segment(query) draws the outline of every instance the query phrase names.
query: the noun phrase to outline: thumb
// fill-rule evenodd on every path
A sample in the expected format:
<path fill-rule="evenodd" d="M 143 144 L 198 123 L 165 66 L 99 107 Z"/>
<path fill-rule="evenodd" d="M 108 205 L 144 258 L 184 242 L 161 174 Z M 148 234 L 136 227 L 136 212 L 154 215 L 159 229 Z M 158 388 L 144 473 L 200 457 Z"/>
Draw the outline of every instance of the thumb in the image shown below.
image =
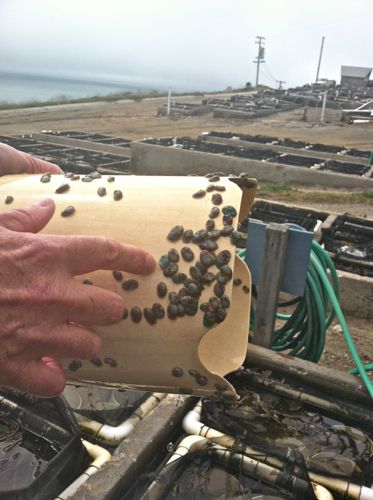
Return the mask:
<path fill-rule="evenodd" d="M 17 373 L 9 385 L 24 392 L 33 394 L 40 397 L 53 397 L 58 395 L 64 390 L 65 384 L 65 376 L 62 367 L 59 362 L 50 358 L 41 358 L 43 359 L 33 361 L 18 367 Z"/>
<path fill-rule="evenodd" d="M 0 214 L 0 226 L 9 230 L 20 232 L 27 232 L 36 233 L 43 229 L 53 216 L 55 209 L 55 204 L 53 200 L 47 198 L 45 199 L 39 200 L 24 208 L 14 209 Z"/>
<path fill-rule="evenodd" d="M 26 172 L 31 173 L 42 173 L 49 172 L 57 174 L 64 174 L 63 170 L 57 165 L 41 159 L 35 157 L 27 153 L 23 153 L 23 164 L 26 168 Z"/>
<path fill-rule="evenodd" d="M 8 174 L 29 173 L 40 173 L 49 172 L 59 174 L 64 172 L 55 164 L 42 160 L 22 151 L 19 151 L 9 145 L 0 143 L 0 175 Z"/>

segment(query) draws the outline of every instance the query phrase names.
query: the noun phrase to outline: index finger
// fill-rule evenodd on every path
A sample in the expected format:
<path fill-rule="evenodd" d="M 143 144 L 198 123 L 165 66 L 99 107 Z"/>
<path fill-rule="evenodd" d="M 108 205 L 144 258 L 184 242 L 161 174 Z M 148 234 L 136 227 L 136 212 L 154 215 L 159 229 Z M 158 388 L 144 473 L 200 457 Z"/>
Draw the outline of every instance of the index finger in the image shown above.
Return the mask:
<path fill-rule="evenodd" d="M 103 237 L 81 236 L 55 236 L 59 239 L 60 246 L 62 251 L 65 268 L 73 275 L 85 274 L 97 270 L 120 270 L 136 274 L 149 274 L 155 270 L 155 260 L 150 254 L 139 248 L 132 245 L 122 244 L 112 239 Z"/>

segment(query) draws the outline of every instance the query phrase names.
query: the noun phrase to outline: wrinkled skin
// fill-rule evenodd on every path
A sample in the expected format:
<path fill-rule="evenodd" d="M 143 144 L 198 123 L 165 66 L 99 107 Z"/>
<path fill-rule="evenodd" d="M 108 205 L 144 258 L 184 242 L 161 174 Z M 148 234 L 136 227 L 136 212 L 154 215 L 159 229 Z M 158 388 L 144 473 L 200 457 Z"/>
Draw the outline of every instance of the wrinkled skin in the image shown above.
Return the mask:
<path fill-rule="evenodd" d="M 132 273 L 147 274 L 154 270 L 155 262 L 149 254 L 133 246 L 125 245 L 104 237 L 43 235 L 37 233 L 46 225 L 53 215 L 55 208 L 53 200 L 43 199 L 27 207 L 0 213 L 0 384 L 41 396 L 50 397 L 64 391 L 65 377 L 59 359 L 64 358 L 90 359 L 97 355 L 100 348 L 100 339 L 92 329 L 92 325 L 110 325 L 121 321 L 124 306 L 123 299 L 117 294 L 98 287 L 78 283 L 73 277 L 100 269 L 128 271 Z M 1 174 L 19 172 L 61 172 L 58 166 L 37 159 L 0 144 L 0 170 Z"/>

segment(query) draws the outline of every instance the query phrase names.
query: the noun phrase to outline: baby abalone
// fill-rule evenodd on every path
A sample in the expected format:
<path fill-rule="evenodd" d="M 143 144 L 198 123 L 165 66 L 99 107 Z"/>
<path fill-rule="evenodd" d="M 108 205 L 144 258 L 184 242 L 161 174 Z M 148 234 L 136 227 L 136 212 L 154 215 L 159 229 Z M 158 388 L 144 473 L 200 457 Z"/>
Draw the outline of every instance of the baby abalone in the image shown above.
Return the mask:
<path fill-rule="evenodd" d="M 131 308 L 130 312 L 131 320 L 135 323 L 140 323 L 142 319 L 142 311 L 140 307 L 136 306 L 135 306 Z"/>
<path fill-rule="evenodd" d="M 212 203 L 215 205 L 221 205 L 223 203 L 223 199 L 220 193 L 214 193 L 211 198 Z"/>
<path fill-rule="evenodd" d="M 200 253 L 200 260 L 203 265 L 208 268 L 209 267 L 210 267 L 216 263 L 216 256 L 212 253 L 206 250 L 202 250 Z"/>
<path fill-rule="evenodd" d="M 208 233 L 208 236 L 209 240 L 215 241 L 215 240 L 219 239 L 221 235 L 220 230 L 216 229 L 214 229 Z"/>
<path fill-rule="evenodd" d="M 182 257 L 186 262 L 190 262 L 194 260 L 195 257 L 193 252 L 191 248 L 186 246 L 181 249 L 181 253 Z"/>
<path fill-rule="evenodd" d="M 204 303 L 201 303 L 199 307 L 201 311 L 206 313 L 209 309 L 209 304 L 206 302 L 202 302 Z"/>
<path fill-rule="evenodd" d="M 187 278 L 186 274 L 181 272 L 178 272 L 174 274 L 173 273 L 172 280 L 175 284 L 180 284 L 185 282 Z"/>
<path fill-rule="evenodd" d="M 51 179 L 51 175 L 53 174 L 50 173 L 46 173 L 42 175 L 40 179 L 40 182 L 45 183 L 49 183 Z"/>
<path fill-rule="evenodd" d="M 223 236 L 231 236 L 234 230 L 234 227 L 231 225 L 225 225 L 224 227 L 220 229 L 220 235 Z"/>
<path fill-rule="evenodd" d="M 233 218 L 237 216 L 237 212 L 235 208 L 236 207 L 234 207 L 230 205 L 227 205 L 222 208 L 222 213 L 225 215 L 229 216 Z"/>
<path fill-rule="evenodd" d="M 225 292 L 225 288 L 224 284 L 218 283 L 219 282 L 215 283 L 213 290 L 215 295 L 220 298 L 221 297 L 223 296 Z"/>
<path fill-rule="evenodd" d="M 157 293 L 159 298 L 163 298 L 166 296 L 167 292 L 167 287 L 166 283 L 162 281 L 163 282 L 159 282 L 157 286 Z"/>
<path fill-rule="evenodd" d="M 163 271 L 164 276 L 168 278 L 172 277 L 172 276 L 178 272 L 178 265 L 175 263 L 170 263 Z"/>
<path fill-rule="evenodd" d="M 178 251 L 174 248 L 170 249 L 167 256 L 168 256 L 169 263 L 170 262 L 176 263 L 179 262 L 180 258 Z"/>
<path fill-rule="evenodd" d="M 123 194 L 121 190 L 114 190 L 113 195 L 113 199 L 116 201 L 118 201 L 122 199 L 123 198 Z"/>
<path fill-rule="evenodd" d="M 146 320 L 150 325 L 154 325 L 156 323 L 157 319 L 153 310 L 153 308 L 146 307 L 145 309 L 144 307 L 143 313 Z"/>
<path fill-rule="evenodd" d="M 219 207 L 215 206 L 216 207 L 212 207 L 209 213 L 209 218 L 212 219 L 217 218 L 220 212 L 220 211 Z"/>
<path fill-rule="evenodd" d="M 88 175 L 93 179 L 98 179 L 102 177 L 102 176 L 98 171 L 94 171 L 89 174 Z"/>
<path fill-rule="evenodd" d="M 184 232 L 184 230 L 183 226 L 179 225 L 177 225 L 172 228 L 167 236 L 167 239 L 170 241 L 175 242 L 179 240 L 182 236 Z"/>
<path fill-rule="evenodd" d="M 231 268 L 228 265 L 224 264 L 224 265 L 220 267 L 220 273 L 221 273 L 229 279 L 229 280 L 233 278 L 232 277 L 233 273 Z"/>
<path fill-rule="evenodd" d="M 55 193 L 57 194 L 61 194 L 66 192 L 69 191 L 70 187 L 70 185 L 71 184 L 65 183 L 56 188 Z"/>
<path fill-rule="evenodd" d="M 190 243 L 192 240 L 194 234 L 192 230 L 190 229 L 186 230 L 182 236 L 182 241 L 185 243 Z"/>
<path fill-rule="evenodd" d="M 178 367 L 174 367 L 171 371 L 172 375 L 175 377 L 179 378 L 184 375 L 182 374 L 184 373 L 182 369 L 183 368 Z"/>
<path fill-rule="evenodd" d="M 207 231 L 211 231 L 215 229 L 215 221 L 212 219 L 208 219 L 205 224 L 205 227 Z"/>
<path fill-rule="evenodd" d="M 169 299 L 170 304 L 172 304 L 177 305 L 179 302 L 179 298 L 177 293 L 175 292 L 170 292 L 168 297 Z"/>
<path fill-rule="evenodd" d="M 110 357 L 105 357 L 104 359 L 104 363 L 111 367 L 117 367 L 117 361 L 114 359 Z"/>
<path fill-rule="evenodd" d="M 121 282 L 123 279 L 123 275 L 121 271 L 116 270 L 115 269 L 112 273 L 113 276 L 116 281 Z"/>
<path fill-rule="evenodd" d="M 230 300 L 228 296 L 227 295 L 223 295 L 220 299 L 220 303 L 223 308 L 226 309 L 230 307 Z"/>
<path fill-rule="evenodd" d="M 176 319 L 178 315 L 178 306 L 175 304 L 169 304 L 169 306 L 167 308 L 167 315 L 169 319 Z"/>
<path fill-rule="evenodd" d="M 159 262 L 160 268 L 164 270 L 165 269 L 169 266 L 170 262 L 168 256 L 169 255 L 162 255 L 160 258 Z"/>
<path fill-rule="evenodd" d="M 223 215 L 223 224 L 224 226 L 228 226 L 233 224 L 233 217 L 229 215 Z"/>
<path fill-rule="evenodd" d="M 202 250 L 206 250 L 210 252 L 213 252 L 218 249 L 218 245 L 216 242 L 216 241 L 209 239 L 209 240 L 199 243 L 199 248 Z"/>
<path fill-rule="evenodd" d="M 165 310 L 163 306 L 159 303 L 154 303 L 152 307 L 153 312 L 156 318 L 159 319 L 163 319 L 165 315 Z"/>
<path fill-rule="evenodd" d="M 123 290 L 130 291 L 137 289 L 139 285 L 138 281 L 135 279 L 128 279 L 124 281 L 123 280 L 122 286 Z"/>
<path fill-rule="evenodd" d="M 234 230 L 231 235 L 231 241 L 232 245 L 237 245 L 241 243 L 245 243 L 247 238 L 247 234 Z"/>
<path fill-rule="evenodd" d="M 208 235 L 208 231 L 204 229 L 202 229 L 197 231 L 196 231 L 192 239 L 193 243 L 199 243 L 207 239 Z"/>
<path fill-rule="evenodd" d="M 201 292 L 201 287 L 199 286 L 195 283 L 189 283 L 186 289 L 188 294 L 193 297 L 196 297 L 200 296 Z"/>
<path fill-rule="evenodd" d="M 206 195 L 206 191 L 205 191 L 201 189 L 202 190 L 199 190 L 192 195 L 194 197 L 192 198 L 198 199 L 204 197 Z"/>
<path fill-rule="evenodd" d="M 195 378 L 195 379 L 197 383 L 198 384 L 202 386 L 206 385 L 207 383 L 208 382 L 206 377 L 202 375 L 198 374 L 197 374 Z"/>
<path fill-rule="evenodd" d="M 74 214 L 76 210 L 74 206 L 71 205 L 67 207 L 61 212 L 61 216 L 64 217 L 68 217 Z"/>
<path fill-rule="evenodd" d="M 72 360 L 68 366 L 68 369 L 73 372 L 74 372 L 81 368 L 82 366 L 82 362 L 79 360 Z"/>
<path fill-rule="evenodd" d="M 211 284 L 216 279 L 216 275 L 214 273 L 208 272 L 202 276 L 202 282 L 206 284 Z"/>
<path fill-rule="evenodd" d="M 102 362 L 100 358 L 99 357 L 95 357 L 90 360 L 90 364 L 91 362 L 94 366 L 98 367 L 101 367 L 103 363 Z"/>
<path fill-rule="evenodd" d="M 205 327 L 209 328 L 213 326 L 217 322 L 217 318 L 216 313 L 208 310 L 204 315 L 203 319 L 203 323 Z"/>
<path fill-rule="evenodd" d="M 211 297 L 209 300 L 208 305 L 208 309 L 213 312 L 220 308 L 220 302 L 219 298 L 215 297 Z"/>

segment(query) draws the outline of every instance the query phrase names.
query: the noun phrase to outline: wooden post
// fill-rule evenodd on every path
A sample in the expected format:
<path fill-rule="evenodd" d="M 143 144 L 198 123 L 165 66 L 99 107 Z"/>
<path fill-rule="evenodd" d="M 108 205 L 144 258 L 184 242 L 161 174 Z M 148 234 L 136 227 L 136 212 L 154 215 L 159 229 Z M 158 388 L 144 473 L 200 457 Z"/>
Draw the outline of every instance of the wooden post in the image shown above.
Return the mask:
<path fill-rule="evenodd" d="M 272 343 L 278 299 L 286 255 L 288 232 L 288 226 L 285 224 L 272 223 L 267 226 L 264 252 L 262 260 L 260 281 L 256 311 L 256 325 L 253 340 L 254 344 L 270 348 Z"/>

